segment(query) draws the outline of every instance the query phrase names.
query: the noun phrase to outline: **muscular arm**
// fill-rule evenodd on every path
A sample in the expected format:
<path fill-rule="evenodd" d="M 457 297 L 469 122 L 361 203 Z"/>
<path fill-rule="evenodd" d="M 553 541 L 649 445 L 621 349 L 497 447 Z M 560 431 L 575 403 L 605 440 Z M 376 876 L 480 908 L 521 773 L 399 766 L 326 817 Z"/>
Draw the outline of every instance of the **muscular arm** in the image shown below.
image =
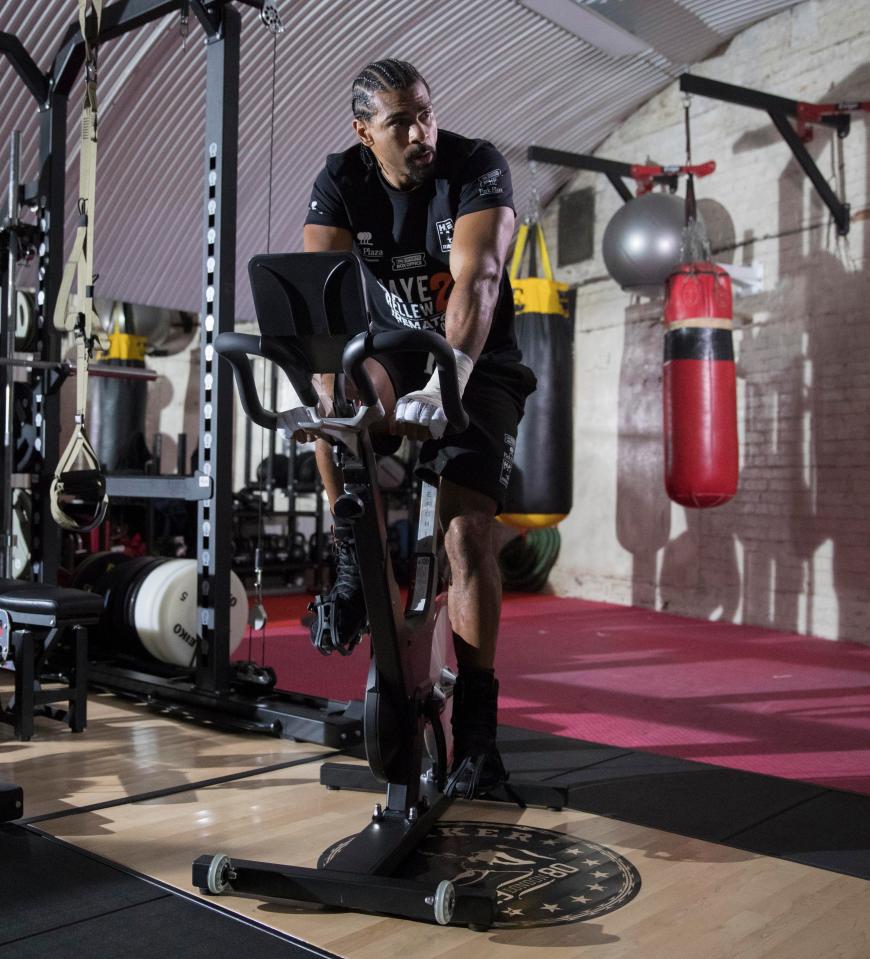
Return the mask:
<path fill-rule="evenodd" d="M 466 214 L 456 221 L 450 255 L 450 270 L 455 282 L 449 298 L 445 320 L 446 337 L 450 345 L 477 361 L 488 336 L 499 292 L 507 251 L 513 234 L 515 215 L 509 207 L 499 207 Z"/>
<path fill-rule="evenodd" d="M 303 229 L 303 242 L 304 252 L 351 251 L 353 246 L 353 238 L 350 231 L 339 227 L 323 226 L 315 224 L 306 224 Z"/>

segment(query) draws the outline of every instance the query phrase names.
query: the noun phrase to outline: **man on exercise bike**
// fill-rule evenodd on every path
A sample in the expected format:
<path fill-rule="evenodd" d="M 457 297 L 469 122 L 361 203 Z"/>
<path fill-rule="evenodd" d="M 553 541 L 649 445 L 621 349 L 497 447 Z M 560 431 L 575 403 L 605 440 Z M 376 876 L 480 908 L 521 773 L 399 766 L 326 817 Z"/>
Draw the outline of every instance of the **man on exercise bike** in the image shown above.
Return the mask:
<path fill-rule="evenodd" d="M 493 519 L 502 507 L 511 472 L 517 430 L 527 396 L 536 388 L 533 373 L 522 364 L 513 331 L 513 298 L 504 263 L 515 224 L 510 173 L 506 160 L 490 143 L 438 130 L 427 83 L 411 64 L 391 58 L 367 65 L 352 87 L 353 126 L 359 142 L 344 152 L 329 156 L 314 185 L 304 228 L 305 252 L 354 250 L 362 265 L 373 330 L 379 331 L 407 327 L 435 331 L 446 337 L 455 354 L 460 391 L 471 424 L 462 434 L 447 434 L 437 373 L 430 374 L 420 353 L 365 361 L 386 413 L 388 428 L 396 445 L 402 435 L 422 441 L 418 473 L 440 478 L 442 530 L 451 572 L 448 602 L 458 666 L 453 708 L 454 754 L 450 790 L 471 798 L 506 778 L 496 743 L 498 683 L 493 670 L 501 604 L 501 582 L 493 536 Z M 348 652 L 358 641 L 367 623 L 351 526 L 338 520 L 334 527 L 338 575 L 329 596 L 331 630 L 312 629 L 312 642 L 323 652 Z M 331 506 L 343 490 L 330 445 L 320 438 L 315 449 L 318 466 Z M 292 433 L 308 414 L 303 407 L 283 415 L 284 429 Z M 332 385 L 324 376 L 317 385 L 326 413 L 331 406 Z"/>

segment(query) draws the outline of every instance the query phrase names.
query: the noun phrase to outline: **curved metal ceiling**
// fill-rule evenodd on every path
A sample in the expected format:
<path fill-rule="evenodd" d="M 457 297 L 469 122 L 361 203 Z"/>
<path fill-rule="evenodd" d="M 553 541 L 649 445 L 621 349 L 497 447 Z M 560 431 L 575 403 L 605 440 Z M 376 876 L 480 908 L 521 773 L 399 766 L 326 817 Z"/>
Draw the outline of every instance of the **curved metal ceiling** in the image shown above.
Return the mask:
<path fill-rule="evenodd" d="M 352 144 L 348 88 L 362 64 L 387 55 L 414 61 L 431 85 L 441 127 L 494 141 L 512 163 L 518 212 L 527 211 L 532 186 L 524 152 L 531 143 L 588 154 L 639 105 L 666 86 L 687 65 L 674 59 L 683 53 L 698 61 L 750 24 L 793 5 L 795 0 L 620 0 L 555 0 L 562 3 L 581 2 L 644 42 L 648 49 L 635 55 L 611 56 L 517 0 L 277 0 L 287 30 L 277 41 L 277 90 L 270 249 L 298 250 L 310 186 L 326 155 Z M 176 14 L 102 46 L 100 66 L 101 140 L 98 160 L 95 265 L 101 296 L 195 311 L 200 307 L 205 57 L 195 20 L 184 50 Z M 251 7 L 242 6 L 237 312 L 239 320 L 253 316 L 245 269 L 249 256 L 266 249 L 269 194 L 269 144 L 273 40 Z M 7 1 L 0 4 L 0 31 L 15 34 L 42 70 L 48 70 L 63 33 L 76 16 L 76 0 Z M 0 167 L 6 180 L 5 145 L 13 128 L 22 130 L 22 176 L 33 180 L 39 140 L 35 103 L 5 59 L 0 59 Z M 67 224 L 71 223 L 78 180 L 77 97 L 70 97 Z M 537 191 L 545 201 L 568 179 L 568 172 L 544 166 L 536 174 Z"/>

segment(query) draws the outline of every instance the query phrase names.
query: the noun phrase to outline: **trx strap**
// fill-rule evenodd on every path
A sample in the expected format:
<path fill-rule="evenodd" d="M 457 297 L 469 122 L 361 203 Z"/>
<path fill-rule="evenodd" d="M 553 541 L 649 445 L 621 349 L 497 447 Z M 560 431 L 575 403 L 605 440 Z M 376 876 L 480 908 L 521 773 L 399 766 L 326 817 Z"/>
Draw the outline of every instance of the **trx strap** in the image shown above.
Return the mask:
<path fill-rule="evenodd" d="M 99 462 L 87 436 L 85 421 L 89 362 L 96 346 L 103 350 L 109 347 L 108 336 L 100 329 L 99 320 L 94 310 L 93 233 L 97 139 L 97 46 L 104 0 L 78 0 L 80 25 L 85 48 L 85 94 L 81 118 L 80 159 L 79 220 L 72 251 L 65 266 L 54 314 L 54 324 L 57 329 L 74 334 L 76 350 L 76 400 L 75 429 L 66 449 L 59 459 L 51 486 L 50 500 L 52 516 L 61 527 L 81 532 L 94 528 L 103 521 L 108 507 L 105 479 Z M 77 276 L 77 293 L 72 293 L 73 278 Z M 80 459 L 82 468 L 72 469 Z"/>

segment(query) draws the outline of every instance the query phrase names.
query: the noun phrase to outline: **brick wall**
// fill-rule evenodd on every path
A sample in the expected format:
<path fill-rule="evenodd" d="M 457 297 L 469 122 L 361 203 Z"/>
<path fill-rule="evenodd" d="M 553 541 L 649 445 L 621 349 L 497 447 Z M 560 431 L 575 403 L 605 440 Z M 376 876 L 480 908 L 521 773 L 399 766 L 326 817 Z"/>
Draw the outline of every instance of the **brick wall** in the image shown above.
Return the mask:
<path fill-rule="evenodd" d="M 622 202 L 605 177 L 579 173 L 566 189 L 595 188 L 595 257 L 559 270 L 559 278 L 576 285 L 575 470 L 574 511 L 562 525 L 563 549 L 551 582 L 558 593 L 664 609 L 680 614 L 762 625 L 870 643 L 870 282 L 868 278 L 868 119 L 856 114 L 850 136 L 843 141 L 819 128 L 809 148 L 830 184 L 852 205 L 853 221 L 847 241 L 837 237 L 828 213 L 764 112 L 695 97 L 691 106 L 694 161 L 717 160 L 717 173 L 696 183 L 697 197 L 726 209 L 737 245 L 714 259 L 762 267 L 763 291 L 735 300 L 741 473 L 739 493 L 728 505 L 712 510 L 687 510 L 669 502 L 664 492 L 661 429 L 661 302 L 628 295 L 607 277 L 600 251 L 603 230 Z M 699 75 L 791 98 L 820 102 L 870 98 L 870 28 L 860 6 L 844 0 L 809 0 L 744 32 L 693 71 Z M 683 162 L 684 138 L 681 94 L 675 82 L 631 116 L 595 153 L 626 162 Z M 555 252 L 557 203 L 544 213 L 548 241 Z"/>

